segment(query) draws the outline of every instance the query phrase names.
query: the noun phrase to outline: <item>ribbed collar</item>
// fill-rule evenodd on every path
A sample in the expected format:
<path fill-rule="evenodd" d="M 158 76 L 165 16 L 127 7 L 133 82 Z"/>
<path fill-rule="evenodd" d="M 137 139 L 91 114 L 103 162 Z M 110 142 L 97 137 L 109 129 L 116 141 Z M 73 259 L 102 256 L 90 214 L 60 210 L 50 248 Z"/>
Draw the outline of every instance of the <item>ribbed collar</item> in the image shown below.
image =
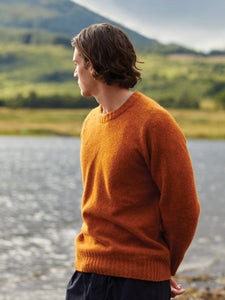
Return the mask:
<path fill-rule="evenodd" d="M 98 120 L 102 123 L 108 122 L 109 121 L 118 117 L 124 112 L 131 106 L 134 104 L 138 97 L 139 92 L 137 91 L 135 91 L 126 101 L 125 103 L 120 106 L 120 107 L 113 111 L 106 114 L 102 114 L 102 107 L 103 106 L 99 105 L 98 110 Z"/>

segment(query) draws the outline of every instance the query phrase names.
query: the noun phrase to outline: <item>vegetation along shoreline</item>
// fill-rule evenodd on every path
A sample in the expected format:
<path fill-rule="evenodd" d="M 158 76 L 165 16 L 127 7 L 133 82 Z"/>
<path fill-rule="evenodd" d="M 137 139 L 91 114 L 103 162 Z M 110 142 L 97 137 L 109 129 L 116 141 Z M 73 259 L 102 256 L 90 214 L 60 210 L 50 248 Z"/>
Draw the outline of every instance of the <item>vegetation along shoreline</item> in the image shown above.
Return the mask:
<path fill-rule="evenodd" d="M 28 135 L 35 136 L 68 136 L 79 137 L 83 121 L 90 110 L 91 109 L 30 109 L 26 108 L 20 109 L 16 109 L 1 107 L 0 110 L 0 135 L 17 135 L 24 136 Z M 216 111 L 179 109 L 169 109 L 169 111 L 176 120 L 183 131 L 187 139 L 225 139 L 225 111 L 223 110 Z"/>

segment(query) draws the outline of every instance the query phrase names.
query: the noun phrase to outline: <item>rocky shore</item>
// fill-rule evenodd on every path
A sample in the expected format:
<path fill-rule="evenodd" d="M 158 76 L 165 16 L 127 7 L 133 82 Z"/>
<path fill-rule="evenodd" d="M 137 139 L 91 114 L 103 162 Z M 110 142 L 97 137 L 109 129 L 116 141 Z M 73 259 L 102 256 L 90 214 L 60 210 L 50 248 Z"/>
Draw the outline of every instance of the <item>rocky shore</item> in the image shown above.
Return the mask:
<path fill-rule="evenodd" d="M 177 300 L 225 300 L 225 278 L 214 278 L 208 275 L 204 274 L 203 275 L 191 277 L 186 276 L 184 277 L 178 276 L 175 278 L 178 283 L 182 283 L 183 287 L 187 290 L 186 291 L 183 295 L 176 297 Z"/>

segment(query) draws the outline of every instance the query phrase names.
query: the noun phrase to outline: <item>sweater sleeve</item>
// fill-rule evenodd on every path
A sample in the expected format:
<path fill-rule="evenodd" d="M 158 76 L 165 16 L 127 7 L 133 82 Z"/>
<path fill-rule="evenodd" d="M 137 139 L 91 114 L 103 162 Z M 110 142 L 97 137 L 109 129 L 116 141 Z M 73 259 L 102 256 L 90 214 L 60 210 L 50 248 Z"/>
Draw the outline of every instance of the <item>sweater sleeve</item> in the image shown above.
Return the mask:
<path fill-rule="evenodd" d="M 180 129 L 174 120 L 166 111 L 162 110 L 162 112 L 157 113 L 150 131 L 150 165 L 152 177 L 160 192 L 160 209 L 162 229 L 163 236 L 170 250 L 171 266 L 171 276 L 175 274 L 194 236 L 197 225 L 200 208 L 195 187 L 194 176 L 191 162 L 187 148 L 185 139 Z"/>

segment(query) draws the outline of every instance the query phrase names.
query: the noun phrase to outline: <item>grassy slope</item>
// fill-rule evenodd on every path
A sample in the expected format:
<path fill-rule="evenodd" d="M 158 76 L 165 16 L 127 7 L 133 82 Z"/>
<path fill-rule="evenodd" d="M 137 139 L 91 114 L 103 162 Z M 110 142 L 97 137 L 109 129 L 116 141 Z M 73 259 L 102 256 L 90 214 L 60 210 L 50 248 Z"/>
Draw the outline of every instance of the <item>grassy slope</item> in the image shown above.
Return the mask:
<path fill-rule="evenodd" d="M 78 87 L 75 87 L 73 76 L 74 71 L 72 61 L 73 49 L 67 49 L 61 46 L 53 46 L 49 45 L 45 46 L 39 46 L 31 45 L 27 46 L 18 44 L 20 45 L 0 45 L 0 58 L 2 57 L 0 73 L 0 82 L 1 94 L 0 98 L 6 98 L 15 97 L 18 93 L 26 94 L 31 91 L 35 91 L 41 95 L 61 94 L 69 91 L 70 94 L 79 93 Z M 55 72 L 64 74 L 65 80 L 61 82 L 47 81 L 46 82 L 45 77 L 55 73 Z"/>
<path fill-rule="evenodd" d="M 73 65 L 72 61 L 73 49 L 61 46 L 45 45 L 0 44 L 0 61 L 1 65 L 0 72 L 0 84 L 1 92 L 0 99 L 16 97 L 18 93 L 27 94 L 32 90 L 41 95 L 64 94 L 79 94 L 79 90 L 73 79 Z M 168 56 L 152 54 L 140 54 L 139 58 L 145 62 L 139 66 L 143 68 L 143 79 L 137 88 L 149 96 L 157 100 L 168 95 L 176 99 L 186 93 L 190 99 L 205 100 L 213 100 L 208 92 L 216 82 L 225 82 L 225 62 L 224 57 L 218 58 L 218 62 L 215 58 L 206 57 L 186 56 Z M 61 77 L 60 81 L 56 82 L 48 78 L 57 73 Z"/>
<path fill-rule="evenodd" d="M 73 77 L 73 65 L 72 61 L 73 49 L 69 49 L 62 46 L 44 45 L 26 45 L 16 44 L 0 44 L 0 84 L 1 92 L 0 99 L 5 98 L 16 97 L 19 93 L 28 94 L 31 90 L 41 95 L 64 94 L 79 95 L 80 91 Z M 199 97 L 203 107 L 204 103 L 209 103 L 211 110 L 214 109 L 214 100 L 207 92 L 212 86 L 214 82 L 225 82 L 225 61 L 224 57 L 214 58 L 187 56 L 167 56 L 152 54 L 140 54 L 139 59 L 145 62 L 141 67 L 143 68 L 143 80 L 136 88 L 140 90 L 156 100 L 165 95 L 170 95 L 175 98 L 185 92 L 191 97 Z M 79 135 L 82 121 L 88 111 L 62 110 L 39 110 L 35 111 L 25 110 L 9 110 L 4 108 L 0 110 L 0 134 L 52 134 Z M 182 128 L 187 137 L 196 137 L 225 138 L 225 111 L 214 111 L 171 110 L 172 114 L 176 119 Z M 56 73 L 61 75 L 59 82 L 51 81 L 46 81 L 45 77 Z"/>
<path fill-rule="evenodd" d="M 143 57 L 144 64 L 143 67 L 143 81 L 139 86 L 139 88 L 146 92 L 150 96 L 157 100 L 162 97 L 169 95 L 177 99 L 187 92 L 188 98 L 194 98 L 201 102 L 208 99 L 213 101 L 209 92 L 215 82 L 224 82 L 225 78 L 225 62 L 224 57 L 213 58 L 211 57 L 201 57 L 190 55 L 172 55 L 168 56 L 158 55 L 147 55 Z"/>

